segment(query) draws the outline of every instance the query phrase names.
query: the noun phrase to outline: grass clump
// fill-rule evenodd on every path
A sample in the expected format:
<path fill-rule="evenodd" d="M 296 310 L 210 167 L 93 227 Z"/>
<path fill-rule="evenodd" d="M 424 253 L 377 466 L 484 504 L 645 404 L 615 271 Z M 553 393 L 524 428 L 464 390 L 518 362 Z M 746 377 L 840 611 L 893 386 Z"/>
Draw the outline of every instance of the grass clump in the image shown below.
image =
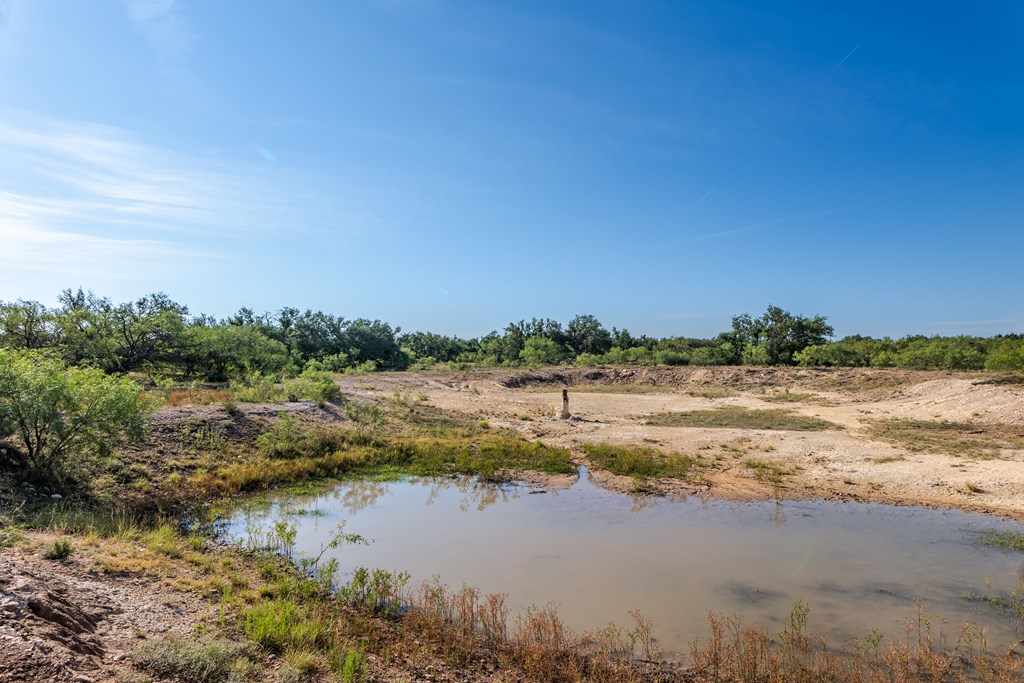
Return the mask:
<path fill-rule="evenodd" d="M 328 628 L 315 612 L 311 611 L 307 606 L 288 598 L 279 598 L 272 600 L 266 600 L 246 610 L 243 616 L 243 632 L 254 642 L 265 649 L 275 653 L 300 650 L 310 650 L 326 644 L 328 640 Z"/>
<path fill-rule="evenodd" d="M 653 384 L 624 384 L 581 384 L 572 386 L 571 391 L 577 393 L 623 394 L 641 394 L 664 393 L 673 393 L 674 389 L 669 386 Z M 545 392 L 553 391 L 548 388 L 543 388 L 538 391 Z"/>
<path fill-rule="evenodd" d="M 715 409 L 657 413 L 645 423 L 654 426 L 709 428 L 729 428 L 775 430 L 807 431 L 840 430 L 843 426 L 818 418 L 795 414 L 785 409 L 765 409 L 761 410 L 732 406 L 728 406 Z"/>
<path fill-rule="evenodd" d="M 1001 449 L 1024 449 L 1024 431 L 1011 425 L 903 419 L 887 419 L 873 422 L 868 429 L 869 436 L 902 446 L 912 452 L 927 452 L 970 457 L 980 459 L 999 458 Z"/>
<path fill-rule="evenodd" d="M 701 387 L 688 389 L 684 392 L 689 396 L 697 398 L 716 399 L 727 398 L 736 396 L 737 392 L 729 389 L 716 387 Z"/>
<path fill-rule="evenodd" d="M 57 538 L 52 544 L 44 553 L 44 558 L 50 560 L 63 560 L 69 557 L 73 554 L 74 548 L 70 540 L 62 538 Z"/>
<path fill-rule="evenodd" d="M 325 428 L 316 428 L 303 425 L 294 417 L 282 412 L 278 421 L 272 425 L 270 429 L 257 437 L 255 444 L 260 453 L 266 457 L 290 459 L 321 456 L 346 445 L 349 440 L 344 430 Z"/>
<path fill-rule="evenodd" d="M 639 479 L 652 478 L 669 478 L 686 479 L 690 477 L 693 469 L 700 462 L 696 458 L 678 453 L 664 453 L 657 449 L 647 446 L 620 446 L 608 444 L 585 444 L 584 448 L 590 461 L 596 466 L 618 475 L 631 476 Z"/>
<path fill-rule="evenodd" d="M 795 469 L 791 467 L 784 467 L 778 464 L 754 458 L 750 458 L 743 462 L 743 466 L 754 471 L 756 478 L 762 481 L 776 482 L 781 481 L 782 477 L 792 475 L 796 473 Z"/>
<path fill-rule="evenodd" d="M 818 397 L 815 394 L 807 392 L 791 392 L 788 388 L 782 392 L 764 395 L 759 397 L 762 401 L 777 403 L 795 403 L 812 401 Z"/>
<path fill-rule="evenodd" d="M 222 640 L 206 643 L 190 643 L 173 637 L 143 644 L 132 657 L 136 666 L 159 677 L 172 678 L 187 683 L 220 683 L 230 680 L 234 671 L 244 670 L 255 653 L 251 644 Z"/>
<path fill-rule="evenodd" d="M 1024 533 L 1009 531 L 1001 531 L 994 529 L 989 529 L 982 532 L 980 538 L 982 544 L 991 547 L 995 547 L 1024 552 Z"/>

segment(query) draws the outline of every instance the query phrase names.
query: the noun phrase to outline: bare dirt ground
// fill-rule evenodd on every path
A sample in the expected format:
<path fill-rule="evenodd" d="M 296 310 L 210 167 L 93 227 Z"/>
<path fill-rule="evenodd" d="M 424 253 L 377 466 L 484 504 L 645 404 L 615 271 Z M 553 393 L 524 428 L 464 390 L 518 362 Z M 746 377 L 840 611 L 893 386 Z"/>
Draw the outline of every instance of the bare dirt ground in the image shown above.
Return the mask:
<path fill-rule="evenodd" d="M 88 553 L 82 552 L 61 561 L 44 559 L 38 545 L 51 537 L 33 534 L 28 546 L 0 549 L 0 681 L 93 681 L 120 680 L 130 669 L 127 657 L 145 639 L 172 634 L 191 639 L 194 626 L 210 616 L 212 608 L 196 594 L 175 589 L 158 577 L 107 573 Z"/>
<path fill-rule="evenodd" d="M 582 464 L 586 462 L 582 443 L 641 444 L 701 457 L 705 464 L 696 482 L 657 481 L 655 488 L 662 493 L 711 495 L 735 498 L 815 498 L 948 507 L 992 513 L 1024 520 L 1024 450 L 1005 448 L 983 454 L 953 454 L 934 447 L 912 451 L 903 444 L 883 440 L 870 434 L 875 421 L 897 419 L 967 424 L 964 430 L 969 439 L 971 425 L 987 425 L 1024 438 L 1024 384 L 1002 383 L 991 375 L 866 369 L 823 370 L 728 368 L 661 369 L 571 369 L 564 370 L 502 371 L 463 373 L 397 373 L 343 378 L 343 391 L 358 398 L 381 400 L 394 395 L 425 396 L 430 405 L 467 414 L 493 426 L 513 429 L 532 439 L 572 448 Z M 821 431 L 663 427 L 645 424 L 651 415 L 661 412 L 715 409 L 723 406 L 786 410 L 838 424 L 842 429 Z M 636 484 L 629 478 L 597 473 L 600 484 L 628 491 Z M 786 474 L 769 481 L 747 463 L 754 459 L 777 467 Z M 569 389 L 571 420 L 556 419 L 563 387 Z"/>

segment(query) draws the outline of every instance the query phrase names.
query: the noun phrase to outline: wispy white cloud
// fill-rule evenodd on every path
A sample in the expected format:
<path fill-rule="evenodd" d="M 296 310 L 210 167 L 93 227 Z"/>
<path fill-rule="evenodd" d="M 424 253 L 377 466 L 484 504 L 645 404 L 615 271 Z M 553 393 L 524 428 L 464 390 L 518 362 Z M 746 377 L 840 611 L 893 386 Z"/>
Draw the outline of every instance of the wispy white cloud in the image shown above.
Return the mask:
<path fill-rule="evenodd" d="M 182 60 L 188 53 L 196 38 L 178 0 L 121 0 L 121 4 L 135 27 L 144 34 L 151 47 L 162 65 L 169 66 Z"/>
<path fill-rule="evenodd" d="M 287 236 L 308 240 L 334 239 L 361 234 L 382 220 L 361 195 L 368 191 L 352 190 L 333 181 L 274 165 L 235 163 L 218 154 L 190 154 L 145 142 L 121 128 L 47 118 L 28 112 L 0 109 L 0 266 L 26 273 L 82 272 L 86 282 L 127 273 L 154 274 L 180 269 L 185 260 L 193 264 L 219 262 L 255 240 L 269 243 Z"/>
<path fill-rule="evenodd" d="M 29 122 L 26 116 L 0 114 L 0 157 L 6 162 L 0 166 L 0 217 L 32 220 L 38 227 L 55 228 L 65 221 L 76 224 L 95 224 L 109 230 L 126 227 L 151 229 L 175 234 L 205 230 L 214 220 L 229 228 L 234 210 L 244 207 L 247 193 L 245 174 L 216 159 L 195 158 L 136 141 L 125 131 L 112 127 L 37 118 Z"/>
<path fill-rule="evenodd" d="M 287 208 L 274 205 L 267 184 L 253 172 L 214 158 L 192 157 L 138 141 L 122 129 L 92 124 L 72 123 L 0 109 L 0 265 L 40 273 L 88 266 L 96 275 L 131 264 L 143 269 L 168 267 L 166 256 L 213 257 L 213 248 L 204 246 L 217 238 L 268 233 L 283 224 Z"/>
<path fill-rule="evenodd" d="M 30 223 L 10 223 L 5 220 L 2 230 L 4 247 L 0 252 L 0 267 L 9 272 L 26 272 L 39 275 L 58 276 L 63 280 L 95 280 L 100 270 L 103 280 L 120 279 L 135 279 L 170 269 L 173 263 L 181 264 L 181 259 L 191 259 L 196 255 L 186 249 L 155 240 L 121 239 L 101 237 L 87 234 L 52 230 L 40 230 Z"/>

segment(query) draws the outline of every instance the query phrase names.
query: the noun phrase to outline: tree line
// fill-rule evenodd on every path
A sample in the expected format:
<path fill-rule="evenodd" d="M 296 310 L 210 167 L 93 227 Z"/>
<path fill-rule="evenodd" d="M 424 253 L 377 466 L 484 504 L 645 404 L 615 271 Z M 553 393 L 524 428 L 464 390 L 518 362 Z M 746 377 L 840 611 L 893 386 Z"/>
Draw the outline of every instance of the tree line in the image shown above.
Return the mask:
<path fill-rule="evenodd" d="M 96 368 L 110 374 L 139 373 L 222 382 L 255 374 L 283 378 L 310 371 L 343 372 L 404 369 L 444 363 L 451 366 L 594 365 L 793 365 L 965 370 L 1024 370 L 1024 339 L 1023 335 L 881 338 L 856 335 L 833 341 L 833 329 L 824 316 L 805 317 L 770 305 L 760 318 L 745 314 L 733 318 L 731 328 L 712 338 L 634 336 L 627 330 L 607 329 L 592 315 L 577 315 L 565 325 L 547 318 L 516 321 L 480 337 L 467 339 L 428 332 L 407 332 L 379 320 L 349 319 L 323 312 L 286 307 L 273 313 L 244 308 L 220 321 L 206 315 L 191 315 L 187 307 L 158 292 L 132 301 L 117 303 L 89 292 L 63 290 L 55 308 L 31 301 L 0 302 L 0 349 L 45 351 L 68 365 Z"/>

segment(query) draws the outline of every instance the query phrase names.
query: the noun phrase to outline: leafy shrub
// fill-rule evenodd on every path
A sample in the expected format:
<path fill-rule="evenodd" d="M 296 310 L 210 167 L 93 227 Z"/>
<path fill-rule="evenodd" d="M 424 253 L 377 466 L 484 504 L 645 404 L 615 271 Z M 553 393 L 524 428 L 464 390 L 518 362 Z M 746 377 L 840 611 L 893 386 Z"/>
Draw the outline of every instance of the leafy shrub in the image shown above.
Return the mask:
<path fill-rule="evenodd" d="M 138 436 L 141 432 L 147 407 L 140 399 L 140 387 L 128 378 L 109 376 L 94 368 L 70 367 L 51 355 L 35 352 L 0 349 L 0 438 L 14 438 L 22 449 L 32 473 L 41 478 L 60 478 L 71 456 L 86 453 L 106 453 L 126 436 Z"/>
<path fill-rule="evenodd" d="M 281 391 L 277 388 L 273 377 L 259 372 L 251 372 L 246 375 L 244 379 L 239 382 L 233 382 L 231 388 L 236 401 L 251 403 L 263 403 L 276 401 L 281 398 Z"/>
<path fill-rule="evenodd" d="M 1005 339 L 996 344 L 991 349 L 985 361 L 985 369 L 990 370 L 1019 371 L 1024 371 L 1024 341 L 1017 339 Z"/>
<path fill-rule="evenodd" d="M 345 374 L 366 374 L 376 372 L 378 368 L 378 363 L 373 360 L 368 360 L 347 368 L 346 367 Z"/>
<path fill-rule="evenodd" d="M 255 441 L 257 447 L 264 455 L 275 458 L 283 458 L 318 457 L 338 448 L 346 441 L 340 432 L 303 426 L 295 417 L 282 413 L 279 420 L 267 431 L 257 437 Z"/>
<path fill-rule="evenodd" d="M 343 352 L 325 356 L 319 359 L 313 359 L 308 362 L 305 369 L 322 372 L 343 372 L 349 368 L 351 364 L 349 356 Z"/>
<path fill-rule="evenodd" d="M 534 336 L 526 340 L 520 355 L 522 361 L 530 365 L 536 365 L 557 364 L 570 357 L 571 351 L 565 347 L 546 337 Z"/>
<path fill-rule="evenodd" d="M 284 391 L 289 401 L 304 399 L 314 400 L 321 406 L 340 397 L 341 393 L 340 387 L 334 382 L 332 375 L 328 372 L 318 370 L 307 367 L 300 377 L 286 382 L 284 386 Z"/>

